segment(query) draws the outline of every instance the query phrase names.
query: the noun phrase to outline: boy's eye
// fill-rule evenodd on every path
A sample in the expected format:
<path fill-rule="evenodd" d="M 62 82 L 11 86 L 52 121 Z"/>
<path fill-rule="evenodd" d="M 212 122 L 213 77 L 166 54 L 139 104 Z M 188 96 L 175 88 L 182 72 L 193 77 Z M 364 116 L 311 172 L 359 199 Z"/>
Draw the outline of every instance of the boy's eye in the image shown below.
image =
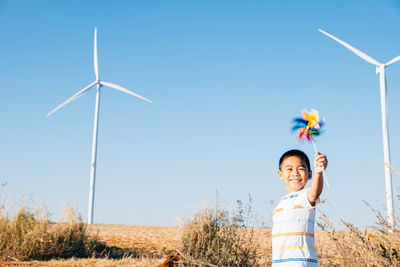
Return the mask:
<path fill-rule="evenodd" d="M 300 167 L 299 169 L 298 167 L 298 170 L 303 171 L 305 171 L 305 168 L 304 167 Z"/>

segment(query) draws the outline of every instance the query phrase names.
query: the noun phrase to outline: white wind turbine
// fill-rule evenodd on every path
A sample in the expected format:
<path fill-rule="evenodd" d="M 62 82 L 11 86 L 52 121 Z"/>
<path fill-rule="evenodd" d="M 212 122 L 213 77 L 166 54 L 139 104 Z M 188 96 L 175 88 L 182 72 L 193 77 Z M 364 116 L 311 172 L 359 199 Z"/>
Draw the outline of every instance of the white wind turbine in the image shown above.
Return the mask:
<path fill-rule="evenodd" d="M 108 82 L 103 81 L 99 79 L 98 67 L 97 44 L 97 28 L 95 28 L 94 35 L 94 69 L 96 80 L 81 90 L 51 111 L 45 116 L 48 117 L 53 113 L 64 106 L 80 97 L 96 85 L 97 89 L 96 96 L 95 112 L 94 117 L 94 125 L 92 147 L 91 167 L 90 176 L 89 204 L 88 211 L 88 224 L 92 224 L 93 220 L 94 208 L 94 193 L 96 170 L 97 147 L 98 125 L 99 106 L 100 96 L 100 88 L 104 86 L 110 87 L 123 92 L 137 97 L 148 102 L 152 103 L 152 101 L 143 97 L 124 88 L 118 85 Z"/>
<path fill-rule="evenodd" d="M 357 55 L 366 61 L 376 66 L 376 74 L 379 74 L 380 86 L 381 107 L 382 125 L 383 140 L 384 162 L 384 166 L 386 189 L 386 195 L 387 217 L 388 223 L 393 226 L 394 225 L 393 208 L 392 179 L 391 174 L 390 155 L 389 144 L 388 128 L 387 121 L 387 97 L 386 93 L 387 91 L 386 87 L 385 68 L 386 67 L 400 60 L 400 55 L 394 58 L 386 63 L 381 63 L 372 58 L 355 48 L 336 37 L 320 29 L 319 30 L 320 32 L 326 35 L 339 43 L 344 46 Z"/>

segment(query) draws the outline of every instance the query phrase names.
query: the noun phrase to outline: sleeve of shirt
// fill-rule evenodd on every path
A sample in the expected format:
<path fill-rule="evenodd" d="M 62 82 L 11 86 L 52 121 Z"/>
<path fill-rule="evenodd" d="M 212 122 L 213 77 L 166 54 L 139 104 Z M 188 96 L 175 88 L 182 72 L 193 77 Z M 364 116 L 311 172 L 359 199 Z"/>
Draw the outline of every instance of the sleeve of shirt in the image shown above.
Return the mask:
<path fill-rule="evenodd" d="M 303 190 L 302 195 L 302 199 L 305 205 L 305 207 L 310 208 L 315 208 L 319 205 L 320 201 L 320 200 L 319 196 L 318 198 L 315 202 L 314 206 L 311 205 L 308 199 L 308 192 L 310 189 L 311 188 L 306 188 L 308 189 Z"/>

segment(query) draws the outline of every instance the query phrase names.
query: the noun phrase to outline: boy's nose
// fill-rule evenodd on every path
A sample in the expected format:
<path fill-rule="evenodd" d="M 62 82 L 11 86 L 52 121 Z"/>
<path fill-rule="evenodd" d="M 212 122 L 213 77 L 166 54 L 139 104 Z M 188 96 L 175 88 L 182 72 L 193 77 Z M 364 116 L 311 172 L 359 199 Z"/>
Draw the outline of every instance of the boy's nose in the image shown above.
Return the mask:
<path fill-rule="evenodd" d="M 298 170 L 294 170 L 292 171 L 291 171 L 290 175 L 293 176 L 297 176 L 299 174 Z"/>

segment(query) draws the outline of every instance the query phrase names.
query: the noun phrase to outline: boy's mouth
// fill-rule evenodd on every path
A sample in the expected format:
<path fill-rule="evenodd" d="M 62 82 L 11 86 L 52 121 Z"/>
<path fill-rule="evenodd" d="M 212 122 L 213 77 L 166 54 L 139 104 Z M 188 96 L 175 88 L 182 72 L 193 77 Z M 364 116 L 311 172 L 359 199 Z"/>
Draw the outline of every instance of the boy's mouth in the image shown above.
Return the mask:
<path fill-rule="evenodd" d="M 292 178 L 288 180 L 293 183 L 298 183 L 302 182 L 302 179 L 300 178 Z"/>

